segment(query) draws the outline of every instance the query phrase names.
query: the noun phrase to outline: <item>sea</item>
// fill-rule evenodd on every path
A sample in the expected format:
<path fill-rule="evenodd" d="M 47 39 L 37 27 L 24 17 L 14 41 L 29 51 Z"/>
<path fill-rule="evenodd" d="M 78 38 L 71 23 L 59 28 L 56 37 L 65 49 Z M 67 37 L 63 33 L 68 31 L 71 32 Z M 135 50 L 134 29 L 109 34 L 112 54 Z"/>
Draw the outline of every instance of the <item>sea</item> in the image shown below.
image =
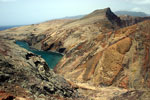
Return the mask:
<path fill-rule="evenodd" d="M 28 51 L 32 51 L 31 52 L 40 56 L 44 59 L 50 68 L 53 69 L 60 60 L 62 59 L 63 55 L 59 53 L 52 52 L 48 51 L 49 52 L 45 51 L 41 51 L 36 49 L 30 48 L 30 47 L 27 42 L 21 41 L 16 41 L 16 44 L 23 48 L 27 49 Z"/>
<path fill-rule="evenodd" d="M 0 31 L 12 28 L 21 26 L 23 25 L 15 25 L 11 26 L 0 26 Z"/>

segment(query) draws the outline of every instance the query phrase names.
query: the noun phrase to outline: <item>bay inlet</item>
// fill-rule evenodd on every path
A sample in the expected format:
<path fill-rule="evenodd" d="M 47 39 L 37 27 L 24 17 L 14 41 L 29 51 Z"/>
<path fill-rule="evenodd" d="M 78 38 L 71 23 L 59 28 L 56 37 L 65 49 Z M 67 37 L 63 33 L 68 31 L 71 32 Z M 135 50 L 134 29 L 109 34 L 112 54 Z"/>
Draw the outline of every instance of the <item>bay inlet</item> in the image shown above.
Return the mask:
<path fill-rule="evenodd" d="M 47 63 L 50 68 L 53 69 L 56 65 L 61 59 L 63 56 L 62 54 L 57 53 L 53 52 L 41 51 L 36 49 L 30 48 L 30 47 L 27 42 L 23 41 L 16 41 L 16 44 L 23 48 L 24 48 L 33 53 L 41 56 Z"/>

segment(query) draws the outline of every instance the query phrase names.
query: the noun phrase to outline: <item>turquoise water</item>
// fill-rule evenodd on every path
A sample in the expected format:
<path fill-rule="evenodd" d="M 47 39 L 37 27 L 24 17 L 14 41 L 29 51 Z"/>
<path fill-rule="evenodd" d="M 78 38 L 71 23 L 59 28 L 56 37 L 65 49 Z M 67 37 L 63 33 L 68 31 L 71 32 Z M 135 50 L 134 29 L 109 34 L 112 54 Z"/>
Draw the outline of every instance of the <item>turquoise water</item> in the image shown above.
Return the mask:
<path fill-rule="evenodd" d="M 35 54 L 40 55 L 44 60 L 45 58 L 45 60 L 47 63 L 49 67 L 53 69 L 56 65 L 61 59 L 63 56 L 62 54 L 51 52 L 41 51 L 34 49 L 30 48 L 28 44 L 28 43 L 21 41 L 16 41 L 16 44 L 28 50 L 29 51 L 33 52 Z"/>

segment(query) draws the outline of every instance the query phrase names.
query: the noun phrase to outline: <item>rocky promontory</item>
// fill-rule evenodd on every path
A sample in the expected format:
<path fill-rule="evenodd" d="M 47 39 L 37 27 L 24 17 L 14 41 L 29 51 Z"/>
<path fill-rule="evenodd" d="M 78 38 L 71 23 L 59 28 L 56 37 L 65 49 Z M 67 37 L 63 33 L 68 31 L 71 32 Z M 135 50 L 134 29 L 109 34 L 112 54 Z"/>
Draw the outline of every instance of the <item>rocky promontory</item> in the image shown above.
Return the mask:
<path fill-rule="evenodd" d="M 56 74 L 50 69 L 46 63 L 41 57 L 30 52 L 20 47 L 13 42 L 15 41 L 6 40 L 1 38 L 0 41 L 1 48 L 0 49 L 0 100 L 49 100 L 64 100 L 65 98 L 70 100 L 73 99 L 78 99 L 78 92 L 73 88 L 71 86 L 64 78 Z"/>

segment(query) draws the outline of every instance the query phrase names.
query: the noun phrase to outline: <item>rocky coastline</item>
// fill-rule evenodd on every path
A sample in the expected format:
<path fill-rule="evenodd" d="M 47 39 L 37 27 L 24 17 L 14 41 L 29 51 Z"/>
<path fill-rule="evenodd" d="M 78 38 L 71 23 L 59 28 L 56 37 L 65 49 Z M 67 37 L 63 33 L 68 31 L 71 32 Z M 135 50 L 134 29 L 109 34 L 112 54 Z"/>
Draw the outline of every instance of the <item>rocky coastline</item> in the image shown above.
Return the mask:
<path fill-rule="evenodd" d="M 79 19 L 73 19 L 57 20 L 49 21 L 39 24 L 18 27 L 2 31 L 0 31 L 0 100 L 62 100 L 149 100 L 150 96 L 150 26 L 150 17 L 117 16 L 112 12 L 110 8 L 104 9 L 99 9 Z M 30 46 L 39 50 L 57 52 L 64 54 L 63 58 L 61 60 L 56 66 L 54 70 L 50 69 L 46 63 L 41 57 L 30 52 L 22 48 L 15 44 L 16 40 L 26 41 Z"/>
<path fill-rule="evenodd" d="M 30 52 L 20 47 L 14 43 L 14 41 L 7 40 L 3 39 L 0 39 L 0 46 L 1 44 L 0 53 L 0 96 L 2 92 L 4 94 L 6 94 L 0 97 L 0 99 L 7 100 L 12 100 L 14 99 L 9 99 L 7 98 L 12 98 L 19 100 L 31 100 L 35 99 L 36 100 L 40 100 L 42 99 L 47 100 L 51 99 L 56 100 L 64 98 L 69 99 L 74 98 L 74 99 L 78 97 L 78 92 L 73 88 L 71 86 L 64 78 L 56 74 L 50 69 L 46 63 L 41 57 Z M 17 99 L 18 98 L 23 98 L 21 99 Z"/>

